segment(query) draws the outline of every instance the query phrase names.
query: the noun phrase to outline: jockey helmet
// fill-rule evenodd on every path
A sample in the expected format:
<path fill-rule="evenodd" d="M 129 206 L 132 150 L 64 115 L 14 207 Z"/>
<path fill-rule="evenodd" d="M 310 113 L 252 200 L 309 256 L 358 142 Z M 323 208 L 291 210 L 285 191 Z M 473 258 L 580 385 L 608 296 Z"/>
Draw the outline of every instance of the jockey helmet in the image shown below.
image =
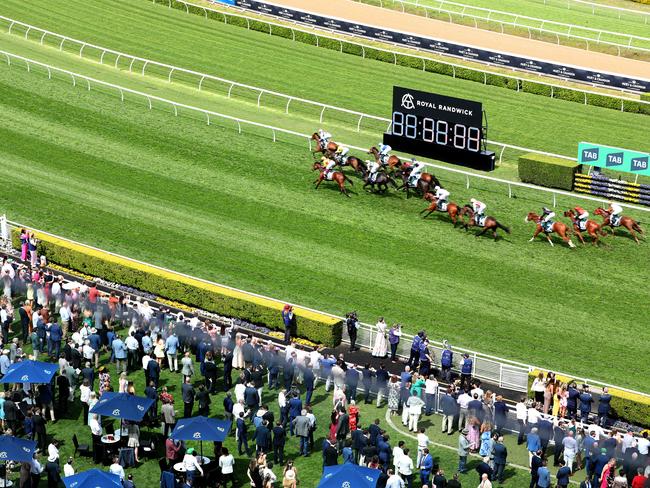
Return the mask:
<path fill-rule="evenodd" d="M 474 198 L 471 198 L 470 201 L 473 205 L 475 203 L 478 201 Z"/>
<path fill-rule="evenodd" d="M 434 188 L 435 191 L 437 191 L 441 189 L 440 186 L 436 185 Z"/>

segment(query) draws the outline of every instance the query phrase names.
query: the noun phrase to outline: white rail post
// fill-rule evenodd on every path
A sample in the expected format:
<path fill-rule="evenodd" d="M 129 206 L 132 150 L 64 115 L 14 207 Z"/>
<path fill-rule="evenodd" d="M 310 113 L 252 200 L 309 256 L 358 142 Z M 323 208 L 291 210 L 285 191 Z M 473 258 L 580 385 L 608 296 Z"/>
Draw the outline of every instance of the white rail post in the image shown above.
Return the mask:
<path fill-rule="evenodd" d="M 46 38 L 47 33 L 48 32 L 44 31 L 40 39 L 40 44 L 43 45 L 44 41 L 45 36 Z"/>
<path fill-rule="evenodd" d="M 82 57 L 83 57 L 83 50 L 86 46 L 86 43 L 82 43 L 82 45 L 79 51 L 79 56 Z"/>
<path fill-rule="evenodd" d="M 326 107 L 324 105 L 320 113 L 319 119 L 319 123 L 322 123 L 323 119 L 323 115 Z"/>
<path fill-rule="evenodd" d="M 121 102 L 124 102 L 124 94 L 122 89 L 120 87 L 119 91 L 120 91 Z"/>
<path fill-rule="evenodd" d="M 149 62 L 150 61 L 146 60 L 143 65 L 143 66 L 141 70 L 141 75 L 144 76 L 145 74 L 145 70 Z"/>
<path fill-rule="evenodd" d="M 470 182 L 469 175 L 466 175 L 466 188 L 469 189 L 470 187 Z"/>
<path fill-rule="evenodd" d="M 202 89 L 202 84 L 205 78 L 205 75 L 203 75 L 200 80 L 198 86 L 198 90 L 201 91 Z"/>
<path fill-rule="evenodd" d="M 11 66 L 10 56 L 7 54 L 5 54 L 6 58 L 7 58 L 7 62 L 8 66 Z"/>
<path fill-rule="evenodd" d="M 176 104 L 172 104 L 172 105 L 174 108 L 174 110 L 175 116 L 179 116 L 178 115 L 177 105 Z"/>
<path fill-rule="evenodd" d="M 76 79 L 74 75 L 71 75 L 73 82 L 73 86 L 77 87 L 76 86 Z"/>
<path fill-rule="evenodd" d="M 172 68 L 169 73 L 168 78 L 168 82 L 171 83 L 171 78 L 173 73 L 175 69 L 176 68 Z"/>
<path fill-rule="evenodd" d="M 262 91 L 261 89 L 257 99 L 257 104 L 258 108 L 260 107 L 260 103 L 261 97 L 263 93 L 263 89 Z"/>
<path fill-rule="evenodd" d="M 47 67 L 48 75 L 48 79 L 51 79 L 51 70 L 49 66 Z"/>
<path fill-rule="evenodd" d="M 134 56 L 129 64 L 129 73 L 132 73 L 132 68 L 134 63 L 136 59 Z"/>
<path fill-rule="evenodd" d="M 240 135 L 242 131 L 241 127 L 241 124 L 239 120 L 236 120 L 238 125 L 238 132 Z"/>
<path fill-rule="evenodd" d="M 89 92 L 91 90 L 91 86 L 90 81 L 89 79 L 86 79 L 87 83 L 87 88 Z"/>
<path fill-rule="evenodd" d="M 273 142 L 276 142 L 276 134 L 275 129 L 272 129 L 273 138 Z"/>
<path fill-rule="evenodd" d="M 151 98 L 147 96 L 148 103 L 149 105 L 149 109 L 152 110 L 152 105 Z"/>
<path fill-rule="evenodd" d="M 15 21 L 12 21 L 8 29 L 8 34 L 12 34 L 11 33 L 12 28 L 15 23 Z"/>
<path fill-rule="evenodd" d="M 59 46 L 59 50 L 62 51 L 63 45 L 66 39 L 67 38 L 63 37 L 62 38 L 61 42 Z"/>
<path fill-rule="evenodd" d="M 210 117 L 208 112 L 207 111 L 205 112 L 207 119 L 207 125 L 210 125 Z"/>
<path fill-rule="evenodd" d="M 556 193 L 554 192 L 552 193 L 553 197 L 553 207 L 556 207 Z"/>
<path fill-rule="evenodd" d="M 499 163 L 500 165 L 502 161 L 502 157 L 506 147 L 507 146 L 503 145 L 499 155 Z"/>
<path fill-rule="evenodd" d="M 357 126 L 357 132 L 360 132 L 360 125 L 362 120 L 364 116 L 365 115 L 361 115 L 359 118 Z"/>
<path fill-rule="evenodd" d="M 31 72 L 30 68 L 30 64 L 29 61 L 26 61 L 26 68 L 28 72 Z"/>
<path fill-rule="evenodd" d="M 288 114 L 289 112 L 289 105 L 292 100 L 292 99 L 293 98 L 289 97 L 287 103 L 285 107 L 285 114 Z"/>
<path fill-rule="evenodd" d="M 117 68 L 118 63 L 121 56 L 121 54 L 118 54 L 115 61 L 114 66 L 114 68 Z"/>
<path fill-rule="evenodd" d="M 27 39 L 30 31 L 31 30 L 31 26 L 29 26 L 26 31 L 24 37 L 26 39 Z"/>
<path fill-rule="evenodd" d="M 511 198 L 512 198 L 512 187 L 510 183 L 508 183 L 508 197 Z"/>
<path fill-rule="evenodd" d="M 231 96 L 231 92 L 233 87 L 234 87 L 234 84 L 233 82 L 229 88 L 228 93 L 228 98 L 232 97 Z"/>
<path fill-rule="evenodd" d="M 100 58 L 100 64 L 103 64 L 103 60 L 106 53 L 106 50 L 103 50 L 101 55 Z"/>

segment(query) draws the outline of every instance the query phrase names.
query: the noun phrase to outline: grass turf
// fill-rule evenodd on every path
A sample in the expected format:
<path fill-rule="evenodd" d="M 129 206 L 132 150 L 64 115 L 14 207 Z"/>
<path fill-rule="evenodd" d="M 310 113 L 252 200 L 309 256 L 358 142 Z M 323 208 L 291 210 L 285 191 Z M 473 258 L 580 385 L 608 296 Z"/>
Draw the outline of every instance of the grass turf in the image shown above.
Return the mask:
<path fill-rule="evenodd" d="M 482 101 L 488 116 L 491 139 L 516 145 L 569 155 L 574 155 L 579 141 L 588 140 L 610 145 L 645 150 L 649 149 L 645 135 L 650 127 L 650 120 L 645 116 L 619 112 L 490 87 L 471 82 L 366 60 L 304 45 L 212 21 L 144 1 L 135 3 L 125 1 L 84 3 L 77 0 L 56 3 L 36 2 L 26 9 L 24 4 L 10 0 L 0 7 L 2 13 L 58 32 L 117 49 L 203 72 L 225 76 L 234 80 L 377 115 L 389 116 L 393 84 L 398 84 Z M 515 177 L 515 166 L 505 164 L 500 170 L 503 176 Z M 329 120 L 326 113 L 325 122 L 336 136 L 339 120 Z M 324 72 L 319 66 L 333 66 L 333 72 Z M 100 57 L 89 49 L 86 55 Z M 360 93 L 373 95 L 360 97 Z"/>
<path fill-rule="evenodd" d="M 627 238 L 616 238 L 609 248 L 570 250 L 527 241 L 533 229 L 521 222 L 526 212 L 541 207 L 540 193 L 521 190 L 512 200 L 504 196 L 503 188 L 482 181 L 468 191 L 462 179 L 444 179 L 455 201 L 463 202 L 478 194 L 491 205 L 489 212 L 513 227 L 513 236 L 496 244 L 455 230 L 440 217 L 422 221 L 416 216 L 423 203 L 393 193 L 383 197 L 359 193 L 347 200 L 326 183 L 317 193 L 311 187 L 310 157 L 303 143 L 276 143 L 253 133 L 239 137 L 230 127 L 222 129 L 186 118 L 146 110 L 142 104 L 120 104 L 118 98 L 52 81 L 20 70 L 0 69 L 3 115 L 1 160 L 12 181 L 0 196 L 0 205 L 13 219 L 107 249 L 245 289 L 338 313 L 355 308 L 369 321 L 379 314 L 404 322 L 411 331 L 424 326 L 432 336 L 494 354 L 646 390 L 648 382 L 634 356 L 621 353 L 634 350 L 649 338 L 642 319 L 650 310 L 642 298 L 649 254 L 647 245 L 636 246 Z M 604 334 L 608 344 L 596 354 L 582 354 L 587 344 L 602 344 Z M 561 198 L 560 208 L 577 202 Z"/>

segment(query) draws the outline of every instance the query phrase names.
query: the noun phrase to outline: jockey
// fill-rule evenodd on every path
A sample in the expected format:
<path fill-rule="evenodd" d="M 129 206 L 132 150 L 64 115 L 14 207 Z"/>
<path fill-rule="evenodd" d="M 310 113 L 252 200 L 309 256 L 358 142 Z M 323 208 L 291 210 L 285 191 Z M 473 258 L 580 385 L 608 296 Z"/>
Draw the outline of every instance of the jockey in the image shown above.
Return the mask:
<path fill-rule="evenodd" d="M 377 161 L 376 161 L 369 163 L 368 172 L 369 170 L 368 179 L 369 183 L 374 183 L 376 179 L 379 170 L 381 166 Z"/>
<path fill-rule="evenodd" d="M 422 162 L 416 161 L 414 157 L 412 160 L 412 169 L 408 181 L 410 186 L 415 187 L 422 173 L 424 168 L 424 164 Z"/>
<path fill-rule="evenodd" d="M 332 135 L 328 132 L 324 130 L 321 128 L 322 129 L 318 129 L 319 142 L 322 148 L 326 149 L 330 139 L 331 139 Z"/>
<path fill-rule="evenodd" d="M 389 153 L 392 149 L 392 147 L 388 145 L 385 145 L 381 143 L 378 144 L 379 150 L 378 154 L 381 164 L 383 165 L 387 164 L 387 160 L 389 156 Z"/>
<path fill-rule="evenodd" d="M 481 226 L 482 218 L 484 217 L 484 213 L 486 209 L 486 204 L 474 198 L 469 200 L 474 211 L 475 215 L 474 217 L 476 222 Z"/>
<path fill-rule="evenodd" d="M 336 159 L 338 163 L 342 165 L 345 161 L 348 153 L 349 152 L 349 148 L 339 145 L 336 150 L 334 154 L 334 158 Z"/>
<path fill-rule="evenodd" d="M 335 167 L 337 162 L 324 156 L 320 159 L 323 163 L 323 170 L 326 178 L 329 179 L 329 177 L 332 171 Z"/>
<path fill-rule="evenodd" d="M 610 214 L 610 223 L 613 225 L 617 225 L 620 219 L 620 215 L 623 211 L 623 209 L 619 204 L 612 202 L 611 202 L 609 206 L 608 211 Z"/>
<path fill-rule="evenodd" d="M 551 210 L 546 207 L 543 207 L 541 216 L 540 223 L 544 229 L 544 224 L 546 224 L 551 221 L 551 219 L 555 217 L 555 213 Z"/>
<path fill-rule="evenodd" d="M 584 226 L 589 216 L 589 213 L 581 207 L 577 205 L 574 209 L 575 213 L 576 211 L 578 222 L 579 228 L 584 228 Z"/>
<path fill-rule="evenodd" d="M 443 209 L 445 204 L 447 204 L 447 200 L 449 196 L 450 192 L 443 188 L 439 186 L 435 186 L 434 191 L 435 189 L 435 196 L 437 200 L 437 206 L 439 209 Z"/>

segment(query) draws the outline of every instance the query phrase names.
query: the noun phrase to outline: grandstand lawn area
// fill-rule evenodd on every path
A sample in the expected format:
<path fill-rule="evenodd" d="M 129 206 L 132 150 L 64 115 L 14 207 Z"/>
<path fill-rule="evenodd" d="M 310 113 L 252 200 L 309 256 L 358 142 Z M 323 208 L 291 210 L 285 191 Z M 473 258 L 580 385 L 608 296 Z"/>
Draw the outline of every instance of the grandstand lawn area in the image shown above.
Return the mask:
<path fill-rule="evenodd" d="M 207 126 L 203 118 L 189 114 L 175 118 L 169 109 L 149 111 L 143 100 L 121 104 L 116 95 L 69 85 L 19 68 L 1 68 L 2 114 L 0 161 L 8 176 L 0 197 L 0 209 L 13 220 L 129 256 L 233 286 L 339 314 L 356 308 L 365 322 L 384 314 L 388 322 L 401 321 L 411 333 L 423 327 L 436 339 L 552 369 L 646 390 L 650 383 L 638 358 L 650 335 L 644 322 L 650 311 L 645 290 L 650 253 L 647 241 L 638 246 L 628 237 L 607 238 L 608 247 L 571 250 L 559 244 L 553 247 L 540 240 L 527 243 L 534 227 L 523 222 L 526 213 L 548 203 L 548 196 L 539 192 L 515 189 L 515 198 L 509 199 L 505 187 L 474 179 L 468 191 L 464 179 L 440 174 L 454 201 L 466 202 L 474 195 L 489 203 L 488 213 L 513 228 L 512 235 L 497 242 L 455 229 L 439 214 L 425 221 L 417 217 L 423 201 L 392 192 L 385 196 L 365 194 L 355 178 L 354 195 L 347 199 L 326 182 L 318 192 L 312 186 L 311 156 L 304 140 L 282 137 L 274 144 L 266 131 L 247 129 L 239 136 L 232 124 Z M 577 199 L 558 199 L 558 210 L 582 202 Z"/>
<path fill-rule="evenodd" d="M 288 427 L 284 461 L 294 459 L 301 484 L 306 487 L 316 487 L 322 472 L 322 443 L 329 430 L 330 415 L 332 408 L 332 392 L 325 392 L 324 382 L 320 382 L 312 397 L 313 410 L 317 418 L 317 429 L 314 436 L 314 449 L 309 457 L 299 457 L 299 438 L 289 436 Z M 72 437 L 75 433 L 80 443 L 92 445 L 92 437 L 83 417 L 83 413 L 77 392 L 75 402 L 70 404 L 67 412 L 54 423 L 47 422 L 47 435 L 60 441 L 60 457 L 62 466 L 74 452 Z M 431 454 L 450 477 L 458 465 L 458 457 L 456 452 L 457 434 L 450 436 L 440 433 L 441 415 L 427 417 L 423 415 L 419 426 L 427 427 L 427 434 L 436 445 L 430 445 Z M 160 473 L 157 460 L 165 456 L 162 427 L 154 428 L 142 427 L 140 437 L 141 444 L 153 437 L 155 441 L 156 455 L 150 459 L 143 457 L 136 467 L 125 469 L 126 474 L 133 474 L 136 486 L 149 487 L 157 486 Z M 402 427 L 399 415 L 392 418 L 392 426 L 386 419 L 386 400 L 381 408 L 363 404 L 363 397 L 359 394 L 357 403 L 360 408 L 360 426 L 366 427 L 378 417 L 390 437 L 391 446 L 396 446 L 399 440 L 405 440 L 415 464 L 417 441 Z M 527 455 L 524 446 L 516 446 L 516 435 L 507 435 L 505 442 L 509 451 L 509 465 L 505 472 L 506 481 L 503 486 L 507 488 L 523 487 L 529 478 L 528 470 L 521 467 L 527 464 Z M 158 387 L 166 386 L 173 398 L 177 421 L 183 417 L 183 403 L 181 393 L 182 375 L 163 369 Z M 223 444 L 235 458 L 235 486 L 249 486 L 246 470 L 250 457 L 238 454 L 236 441 L 233 433 Z M 222 383 L 219 375 L 218 388 L 220 393 L 211 396 L 210 417 L 224 418 Z M 128 379 L 133 382 L 137 396 L 144 396 L 145 380 L 143 371 L 139 369 L 128 374 Z M 468 459 L 469 474 L 461 476 L 461 482 L 470 486 L 479 478 L 473 468 L 481 461 L 476 455 Z M 77 473 L 93 468 L 106 469 L 93 463 L 92 457 L 76 456 L 73 465 Z M 271 391 L 264 385 L 263 399 L 278 420 L 277 390 Z M 107 366 L 113 387 L 117 392 L 118 378 L 114 364 L 108 362 L 109 354 L 104 352 L 100 357 L 100 364 Z M 203 442 L 203 453 L 214 461 L 213 442 Z M 119 420 L 103 416 L 104 429 L 111 422 L 115 430 L 119 429 Z M 203 379 L 199 373 L 199 364 L 195 363 L 194 385 L 196 390 Z M 251 439 L 255 428 L 249 424 L 249 447 L 255 452 L 255 443 Z M 273 469 L 281 484 L 283 466 L 277 465 Z M 195 448 L 200 452 L 200 442 L 187 441 L 186 446 Z M 47 487 L 47 478 L 43 475 L 39 487 Z M 193 414 L 198 416 L 198 403 L 195 402 Z M 238 370 L 233 370 L 233 379 L 237 380 Z M 218 363 L 218 374 L 222 375 L 222 365 Z M 17 322 L 14 327 L 18 331 L 21 325 Z M 9 479 L 17 480 L 17 473 Z M 582 479 L 582 473 L 577 473 L 578 479 Z M 39 356 L 39 360 L 48 360 L 43 356 Z M 420 476 L 415 472 L 414 480 Z M 268 459 L 272 461 L 272 452 Z"/>

